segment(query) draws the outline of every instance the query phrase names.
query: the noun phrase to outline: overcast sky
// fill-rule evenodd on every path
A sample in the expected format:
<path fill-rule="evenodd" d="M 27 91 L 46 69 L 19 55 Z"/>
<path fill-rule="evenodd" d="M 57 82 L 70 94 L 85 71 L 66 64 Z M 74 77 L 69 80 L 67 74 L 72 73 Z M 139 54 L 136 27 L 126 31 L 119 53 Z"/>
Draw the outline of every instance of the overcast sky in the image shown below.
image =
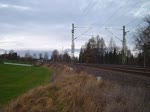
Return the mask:
<path fill-rule="evenodd" d="M 131 35 L 135 28 L 144 24 L 144 21 L 142 24 L 142 18 L 150 12 L 150 0 L 0 0 L 0 49 L 8 49 L 6 50 L 12 49 L 16 50 L 21 49 L 44 50 L 59 49 L 66 49 L 70 48 L 71 44 L 71 24 L 74 23 L 76 27 L 89 27 L 93 28 L 86 34 L 89 35 L 99 35 L 105 39 L 106 44 L 108 44 L 111 37 L 113 37 L 117 45 L 121 47 L 121 42 L 114 37 L 110 33 L 105 30 L 105 28 L 109 28 L 109 31 L 114 33 L 118 37 L 122 40 L 122 30 L 117 29 L 122 29 L 123 25 L 126 25 L 126 30 L 131 31 L 127 35 L 127 44 L 130 48 L 133 46 L 131 41 L 133 36 Z M 76 49 L 80 49 L 83 44 L 91 37 L 86 35 L 79 37 L 75 42 Z M 88 28 L 77 28 L 75 31 L 75 37 L 88 30 Z"/>

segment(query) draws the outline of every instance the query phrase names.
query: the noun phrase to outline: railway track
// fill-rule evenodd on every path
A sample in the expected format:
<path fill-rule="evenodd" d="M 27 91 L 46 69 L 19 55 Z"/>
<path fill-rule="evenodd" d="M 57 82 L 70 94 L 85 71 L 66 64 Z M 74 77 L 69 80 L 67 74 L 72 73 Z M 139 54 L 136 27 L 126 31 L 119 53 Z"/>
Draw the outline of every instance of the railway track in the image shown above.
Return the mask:
<path fill-rule="evenodd" d="M 116 71 L 127 73 L 136 74 L 137 75 L 141 75 L 145 76 L 150 77 L 150 68 L 135 67 L 131 66 L 133 67 L 129 66 L 125 66 L 111 65 L 106 65 L 92 64 L 82 64 L 78 63 L 75 65 L 83 66 L 94 67 L 95 68 L 104 69 Z"/>

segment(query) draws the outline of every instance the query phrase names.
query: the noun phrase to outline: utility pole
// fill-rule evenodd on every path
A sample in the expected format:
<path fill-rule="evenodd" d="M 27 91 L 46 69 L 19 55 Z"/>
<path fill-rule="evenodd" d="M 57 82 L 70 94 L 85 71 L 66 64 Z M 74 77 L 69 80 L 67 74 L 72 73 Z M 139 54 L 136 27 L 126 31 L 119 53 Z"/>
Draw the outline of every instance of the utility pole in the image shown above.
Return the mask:
<path fill-rule="evenodd" d="M 84 35 L 88 32 L 90 32 L 88 31 L 92 29 L 93 28 L 85 27 L 75 27 L 73 23 L 72 24 L 72 39 L 71 50 L 72 62 L 74 63 L 75 60 L 74 55 L 75 49 L 75 45 L 74 40 L 78 38 L 83 35 Z M 84 32 L 80 35 L 76 37 L 74 37 L 74 33 L 75 29 L 77 29 L 78 28 L 90 28 L 88 30 Z"/>
<path fill-rule="evenodd" d="M 145 56 L 145 49 L 144 52 L 144 67 L 146 67 Z"/>
<path fill-rule="evenodd" d="M 62 64 L 64 60 L 63 58 L 65 57 L 63 57 L 64 55 L 63 47 L 62 45 Z"/>
<path fill-rule="evenodd" d="M 74 62 L 74 51 L 75 47 L 74 40 L 74 32 L 75 28 L 74 30 L 74 24 L 72 24 L 72 39 L 71 52 L 72 58 L 72 62 Z"/>
<path fill-rule="evenodd" d="M 125 31 L 125 26 L 123 26 L 123 35 L 122 46 L 123 44 L 122 53 L 122 64 L 125 64 L 126 62 L 126 52 L 127 54 L 126 47 L 126 38 L 125 37 L 127 33 L 128 32 L 130 31 Z"/>
<path fill-rule="evenodd" d="M 123 29 L 119 29 L 119 30 L 123 30 L 123 39 L 122 40 L 120 39 L 106 28 L 105 27 L 106 31 L 107 31 L 111 34 L 115 36 L 115 38 L 116 38 L 122 42 L 122 64 L 125 64 L 126 62 L 127 49 L 126 42 L 126 38 L 125 37 L 127 33 L 128 32 L 130 31 L 125 31 L 125 26 L 123 26 Z"/>

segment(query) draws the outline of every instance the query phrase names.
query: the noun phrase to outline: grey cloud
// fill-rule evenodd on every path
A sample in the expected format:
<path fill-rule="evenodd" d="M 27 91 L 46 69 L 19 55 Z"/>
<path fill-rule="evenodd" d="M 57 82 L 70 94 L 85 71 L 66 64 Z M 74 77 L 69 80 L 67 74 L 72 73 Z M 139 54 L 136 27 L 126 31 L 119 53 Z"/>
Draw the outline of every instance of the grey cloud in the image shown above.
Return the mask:
<path fill-rule="evenodd" d="M 107 37 L 108 33 L 105 31 L 105 27 L 120 28 L 132 20 L 136 20 L 131 24 L 127 26 L 127 29 L 134 29 L 137 24 L 141 22 L 141 16 L 144 10 L 148 11 L 150 2 L 147 0 L 140 1 L 134 0 L 127 2 L 123 8 L 120 9 L 118 8 L 128 0 L 98 0 L 93 0 L 89 9 L 86 9 L 90 1 L 88 0 L 0 0 L 0 4 L 6 4 L 5 8 L 0 8 L 0 41 L 4 35 L 4 37 L 14 38 L 15 37 L 19 39 L 23 36 L 26 38 L 35 38 L 36 36 L 39 38 L 48 38 L 52 41 L 56 42 L 56 40 L 61 43 L 62 41 L 63 46 L 70 46 L 71 42 L 71 25 L 73 22 L 77 26 L 89 26 L 94 27 L 92 31 L 88 32 L 88 34 L 92 34 L 96 35 L 98 34 Z M 78 39 L 77 41 L 79 45 L 87 41 L 89 37 L 82 36 L 84 37 Z M 87 29 L 76 29 L 75 36 L 76 36 L 85 31 Z M 118 11 L 104 26 L 103 25 L 108 18 L 117 11 Z M 121 31 L 111 30 L 121 38 Z M 80 17 L 82 19 L 78 22 L 77 22 Z M 84 13 L 89 10 L 87 14 Z M 137 16 L 133 15 L 136 14 Z"/>

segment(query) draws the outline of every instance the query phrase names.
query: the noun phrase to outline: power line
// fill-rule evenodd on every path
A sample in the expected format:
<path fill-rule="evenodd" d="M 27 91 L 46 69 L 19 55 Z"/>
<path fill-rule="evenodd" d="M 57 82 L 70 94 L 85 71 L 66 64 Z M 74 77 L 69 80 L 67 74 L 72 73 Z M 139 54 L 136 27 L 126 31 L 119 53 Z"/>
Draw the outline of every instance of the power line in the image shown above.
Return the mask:
<path fill-rule="evenodd" d="M 91 0 L 87 6 L 83 11 L 83 15 L 81 16 L 80 17 L 77 21 L 78 24 L 81 20 L 83 21 L 82 17 L 83 18 L 84 17 L 89 13 L 90 9 L 91 9 L 96 5 L 97 1 L 94 2 L 93 5 L 91 5 L 94 0 Z M 78 36 L 75 38 L 74 39 L 74 40 L 81 36 L 87 34 L 85 33 L 90 32 L 88 31 L 92 29 L 93 28 L 85 27 L 74 27 L 77 28 L 90 28 L 88 30 L 82 33 Z"/>
<path fill-rule="evenodd" d="M 92 29 L 91 27 L 82 27 L 76 26 L 78 27 L 73 27 L 78 29 L 79 28 L 86 28 L 87 29 L 88 28 L 88 30 L 87 30 L 86 31 L 82 33 L 74 39 L 74 40 L 83 35 L 86 35 L 87 32 Z"/>
<path fill-rule="evenodd" d="M 82 33 L 73 39 L 76 39 L 83 35 L 84 35 L 92 29 L 93 28 L 89 28 L 89 29 Z"/>
<path fill-rule="evenodd" d="M 93 37 L 95 35 L 86 34 L 84 34 L 82 35 L 89 36 Z"/>
<path fill-rule="evenodd" d="M 128 0 L 124 3 L 124 4 L 119 7 L 120 8 L 116 10 L 104 23 L 103 26 L 115 15 L 121 10 L 119 9 L 122 9 L 125 5 L 126 4 L 130 1 Z"/>
<path fill-rule="evenodd" d="M 121 29 L 113 28 L 112 26 L 112 29 L 117 30 L 123 30 Z M 106 29 L 111 29 L 109 27 Z"/>
<path fill-rule="evenodd" d="M 94 2 L 93 5 L 91 5 L 94 0 L 91 0 L 88 5 L 87 8 L 84 9 L 83 14 L 78 20 L 77 23 L 78 23 L 82 20 L 83 22 L 83 19 L 80 19 L 88 15 L 89 11 L 96 5 L 97 1 Z M 85 15 L 84 13 L 85 11 Z M 87 10 L 87 11 L 86 12 L 86 10 Z M 83 17 L 83 15 L 84 15 L 84 16 Z"/>
<path fill-rule="evenodd" d="M 83 11 L 83 15 L 86 10 L 86 8 L 87 10 L 89 6 L 90 8 L 91 3 L 95 0 L 91 0 L 87 6 Z M 81 16 L 77 19 L 77 23 L 81 20 L 82 16 Z"/>
<path fill-rule="evenodd" d="M 74 27 L 77 28 L 91 28 L 89 27 Z"/>
<path fill-rule="evenodd" d="M 111 34 L 116 38 L 122 42 L 122 40 L 115 35 L 115 34 L 111 32 L 106 28 L 104 29 Z"/>
<path fill-rule="evenodd" d="M 118 10 L 111 15 L 105 22 L 103 25 L 103 26 L 115 15 L 121 10 L 119 9 L 122 9 L 126 3 L 128 3 L 129 0 L 125 1 L 127 2 L 124 2 L 124 4 L 120 6 Z M 94 7 L 97 2 L 97 0 L 93 5 L 92 7 Z M 88 10 L 86 14 L 88 14 L 89 10 Z M 90 0 L 92 1 L 88 4 L 90 4 L 93 0 Z M 82 32 L 81 36 L 83 34 Z M 90 6 L 91 5 L 89 5 L 89 6 Z"/>
<path fill-rule="evenodd" d="M 130 21 L 130 22 L 126 24 L 126 26 L 133 23 L 134 22 L 140 18 L 136 18 Z M 143 24 L 143 21 L 141 22 L 137 25 L 135 27 L 141 24 L 142 22 Z"/>
<path fill-rule="evenodd" d="M 117 19 L 123 16 L 130 11 L 131 11 L 131 8 L 129 8 L 118 17 L 117 18 Z M 142 1 L 144 0 L 138 0 L 134 5 L 134 7 L 137 5 Z M 140 1 L 140 2 L 139 2 L 139 1 Z"/>
<path fill-rule="evenodd" d="M 142 24 L 144 21 L 141 22 L 135 26 L 133 27 L 136 27 Z M 135 28 L 131 30 L 129 31 L 131 32 L 133 31 L 137 28 Z"/>
<path fill-rule="evenodd" d="M 127 27 L 130 23 L 131 24 L 139 19 L 140 18 L 136 18 L 132 20 L 126 24 Z"/>

